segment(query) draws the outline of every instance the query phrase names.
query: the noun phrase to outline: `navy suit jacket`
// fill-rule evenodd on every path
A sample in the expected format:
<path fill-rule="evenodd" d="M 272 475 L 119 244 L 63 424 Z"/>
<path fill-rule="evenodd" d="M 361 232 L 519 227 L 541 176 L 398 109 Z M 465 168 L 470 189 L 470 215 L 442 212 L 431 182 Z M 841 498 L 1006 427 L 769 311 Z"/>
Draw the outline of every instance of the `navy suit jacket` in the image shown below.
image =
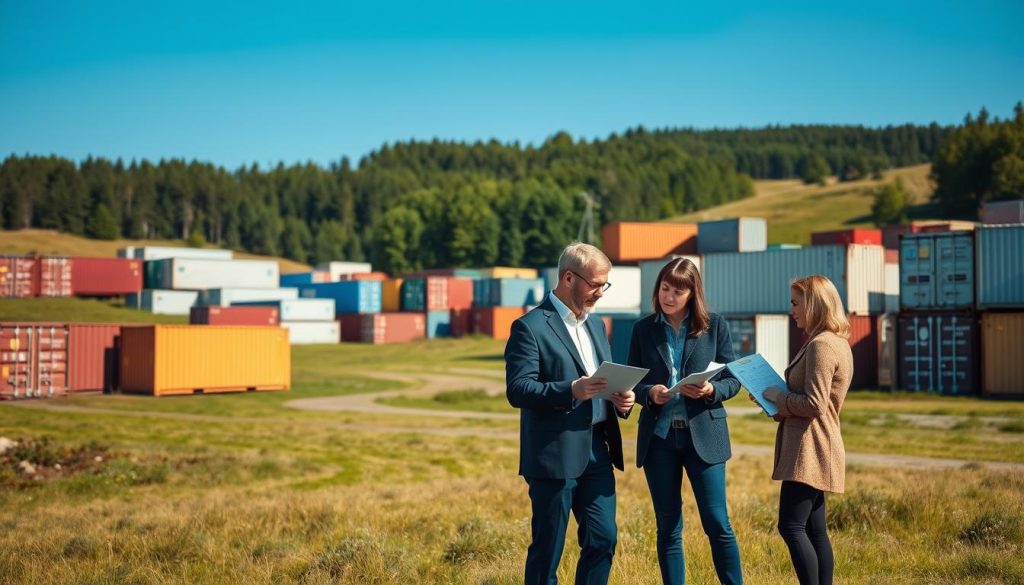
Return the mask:
<path fill-rule="evenodd" d="M 616 414 L 625 418 L 609 401 L 604 401 L 608 412 L 606 421 L 592 426 L 593 407 L 591 400 L 579 401 L 572 396 L 571 383 L 586 374 L 583 363 L 562 319 L 549 298 L 545 297 L 541 304 L 513 323 L 505 350 L 507 399 L 513 407 L 520 409 L 520 475 L 532 478 L 571 479 L 580 477 L 588 464 L 592 448 L 592 432 L 602 432 L 612 462 L 620 471 L 624 468 L 621 437 Z M 592 314 L 584 324 L 589 333 L 597 354 L 598 362 L 611 361 L 611 351 L 602 320 Z"/>
<path fill-rule="evenodd" d="M 671 351 L 663 324 L 658 322 L 656 313 L 636 321 L 633 328 L 628 360 L 629 365 L 646 368 L 650 371 L 636 388 L 636 402 L 643 407 L 639 422 L 637 449 L 637 465 L 642 468 L 660 411 L 677 400 L 685 400 L 691 436 L 696 453 L 705 463 L 714 464 L 724 462 L 732 456 L 725 408 L 722 403 L 739 392 L 740 382 L 726 369 L 711 382 L 714 394 L 704 399 L 689 399 L 680 394 L 661 407 L 649 400 L 649 389 L 656 384 L 668 385 L 670 378 Z M 720 316 L 712 312 L 708 331 L 696 337 L 688 333 L 682 359 L 684 376 L 705 370 L 711 361 L 724 364 L 735 360 L 728 323 Z"/>

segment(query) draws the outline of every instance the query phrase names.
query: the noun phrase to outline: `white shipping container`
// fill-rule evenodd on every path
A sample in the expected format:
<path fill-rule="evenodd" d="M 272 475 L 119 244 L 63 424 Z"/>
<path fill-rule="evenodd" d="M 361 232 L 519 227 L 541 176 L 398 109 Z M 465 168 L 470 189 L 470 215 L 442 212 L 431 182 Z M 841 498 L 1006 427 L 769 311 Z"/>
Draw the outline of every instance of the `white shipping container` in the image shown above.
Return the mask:
<path fill-rule="evenodd" d="M 654 289 L 657 277 L 661 270 L 669 261 L 678 257 L 686 258 L 694 262 L 703 279 L 701 256 L 695 255 L 672 255 L 665 258 L 638 262 L 641 273 L 641 297 L 640 310 L 642 314 L 648 314 L 653 312 L 653 297 Z"/>
<path fill-rule="evenodd" d="M 608 282 L 613 284 L 603 295 L 596 305 L 595 312 L 599 314 L 616 313 L 634 313 L 639 311 L 641 300 L 641 272 L 639 267 L 625 266 L 613 266 L 608 276 Z M 558 278 L 557 267 L 541 269 L 540 275 L 544 282 L 545 294 L 554 289 L 557 284 Z"/>
<path fill-rule="evenodd" d="M 367 273 L 372 272 L 372 267 L 370 263 L 358 262 L 349 262 L 333 261 L 320 263 L 316 265 L 315 270 L 327 272 L 330 274 L 330 282 L 339 282 L 341 275 Z"/>
<path fill-rule="evenodd" d="M 274 301 L 295 299 L 299 297 L 299 289 L 293 287 L 271 288 L 215 288 L 199 291 L 198 306 L 231 306 L 232 304 L 258 301 Z"/>
<path fill-rule="evenodd" d="M 256 260 L 215 260 L 188 258 L 174 258 L 163 261 L 157 276 L 161 288 L 180 290 L 200 290 L 222 288 L 246 288 L 275 289 L 279 287 L 279 266 L 276 261 Z"/>
<path fill-rule="evenodd" d="M 884 265 L 885 285 L 885 294 L 884 311 L 887 313 L 894 313 L 899 311 L 900 297 L 900 272 L 898 263 L 887 263 Z"/>
<path fill-rule="evenodd" d="M 197 303 L 198 291 L 161 290 L 144 290 L 137 294 L 131 294 L 126 297 L 126 306 L 157 314 L 176 315 L 189 315 L 191 308 Z"/>
<path fill-rule="evenodd" d="M 728 315 L 724 317 L 729 325 L 732 344 L 738 358 L 758 353 L 782 376 L 789 363 L 789 338 L 790 324 L 788 315 Z"/>
<path fill-rule="evenodd" d="M 335 304 L 334 299 L 306 298 L 271 301 L 262 301 L 240 302 L 232 303 L 236 306 L 272 306 L 278 308 L 281 321 L 295 322 L 302 321 L 329 321 L 335 319 Z"/>
<path fill-rule="evenodd" d="M 847 312 L 861 315 L 881 313 L 884 307 L 884 249 L 880 246 L 868 245 L 815 246 L 797 249 L 780 249 L 761 252 L 710 254 L 703 256 L 705 290 L 710 310 L 725 314 L 787 314 L 790 307 L 790 283 L 795 279 L 815 274 L 824 275 L 835 284 Z"/>
<path fill-rule="evenodd" d="M 340 325 L 338 321 L 315 322 L 292 322 L 282 321 L 280 325 L 289 330 L 289 341 L 291 345 L 310 344 L 340 343 Z"/>
<path fill-rule="evenodd" d="M 197 248 L 158 246 L 145 246 L 143 247 L 126 247 L 118 250 L 118 257 L 125 258 L 133 258 L 141 260 L 158 260 L 170 258 L 183 258 L 217 260 L 233 260 L 233 254 L 232 250 Z"/>

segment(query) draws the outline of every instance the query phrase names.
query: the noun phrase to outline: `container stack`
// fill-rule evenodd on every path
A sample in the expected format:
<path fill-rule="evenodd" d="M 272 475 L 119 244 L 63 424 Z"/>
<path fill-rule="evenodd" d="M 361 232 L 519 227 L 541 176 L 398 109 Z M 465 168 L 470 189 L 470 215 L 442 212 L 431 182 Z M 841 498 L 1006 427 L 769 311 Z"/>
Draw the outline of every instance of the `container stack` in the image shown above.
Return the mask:
<path fill-rule="evenodd" d="M 980 311 L 981 363 L 981 390 L 984 395 L 995 397 L 1024 396 L 1024 252 L 1024 223 L 1001 225 L 981 225 L 976 232 L 976 267 L 977 307 Z M 1008 204 L 1017 203 L 1019 208 L 1024 202 L 1003 202 Z"/>

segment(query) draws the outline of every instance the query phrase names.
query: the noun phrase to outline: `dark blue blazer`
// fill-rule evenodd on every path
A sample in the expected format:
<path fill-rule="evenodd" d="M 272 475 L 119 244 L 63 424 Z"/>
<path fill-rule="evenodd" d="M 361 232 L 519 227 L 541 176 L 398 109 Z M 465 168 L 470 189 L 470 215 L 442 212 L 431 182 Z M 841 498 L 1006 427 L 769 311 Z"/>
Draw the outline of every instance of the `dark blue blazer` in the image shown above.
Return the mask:
<path fill-rule="evenodd" d="M 572 397 L 571 383 L 586 374 L 583 363 L 563 321 L 549 298 L 545 297 L 541 304 L 513 323 L 510 337 L 505 348 L 507 399 L 512 406 L 520 409 L 520 475 L 532 478 L 571 479 L 580 477 L 588 464 L 592 447 L 592 432 L 602 432 L 612 461 L 620 470 L 624 468 L 621 437 L 616 414 L 625 417 L 607 400 L 608 415 L 606 421 L 595 426 L 591 424 L 593 409 L 591 400 L 579 401 Z M 598 357 L 598 363 L 611 360 L 611 352 L 603 321 L 592 314 L 585 323 Z"/>
<path fill-rule="evenodd" d="M 636 402 L 643 407 L 639 421 L 637 449 L 637 465 L 642 468 L 660 411 L 677 400 L 685 400 L 691 436 L 696 453 L 705 463 L 714 464 L 724 462 L 732 456 L 725 410 L 722 402 L 736 395 L 740 387 L 739 381 L 726 369 L 711 381 L 715 394 L 704 399 L 692 399 L 679 395 L 661 407 L 649 400 L 649 389 L 656 384 L 669 385 L 671 357 L 669 343 L 663 324 L 659 323 L 656 313 L 636 321 L 633 328 L 628 360 L 629 365 L 646 368 L 650 371 L 636 388 Z M 712 313 L 709 329 L 700 336 L 687 335 L 682 361 L 683 376 L 706 369 L 710 362 L 727 363 L 735 360 L 728 324 L 720 315 Z"/>

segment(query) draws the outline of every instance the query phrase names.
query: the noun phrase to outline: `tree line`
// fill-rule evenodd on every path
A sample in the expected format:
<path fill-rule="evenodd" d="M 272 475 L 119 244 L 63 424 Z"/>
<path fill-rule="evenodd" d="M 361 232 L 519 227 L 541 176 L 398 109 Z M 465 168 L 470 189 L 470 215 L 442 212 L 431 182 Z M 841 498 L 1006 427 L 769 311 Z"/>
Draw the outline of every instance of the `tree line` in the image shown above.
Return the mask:
<path fill-rule="evenodd" d="M 787 178 L 828 171 L 849 179 L 878 168 L 932 161 L 952 128 L 935 125 L 870 128 L 850 126 L 794 126 L 736 130 L 648 129 L 640 127 L 599 140 L 577 140 L 561 131 L 538 146 L 493 141 L 468 144 L 436 140 L 389 143 L 353 164 L 346 157 L 325 167 L 311 163 L 263 168 L 255 164 L 231 170 L 205 162 L 176 159 L 156 161 L 89 158 L 79 164 L 56 156 L 9 156 L 0 166 L 0 223 L 5 229 L 49 228 L 95 238 L 184 239 L 308 262 L 336 259 L 369 260 L 390 273 L 442 266 L 553 265 L 562 246 L 575 237 L 585 209 L 584 191 L 596 200 L 595 224 L 624 220 L 658 220 L 753 195 L 752 178 Z"/>

